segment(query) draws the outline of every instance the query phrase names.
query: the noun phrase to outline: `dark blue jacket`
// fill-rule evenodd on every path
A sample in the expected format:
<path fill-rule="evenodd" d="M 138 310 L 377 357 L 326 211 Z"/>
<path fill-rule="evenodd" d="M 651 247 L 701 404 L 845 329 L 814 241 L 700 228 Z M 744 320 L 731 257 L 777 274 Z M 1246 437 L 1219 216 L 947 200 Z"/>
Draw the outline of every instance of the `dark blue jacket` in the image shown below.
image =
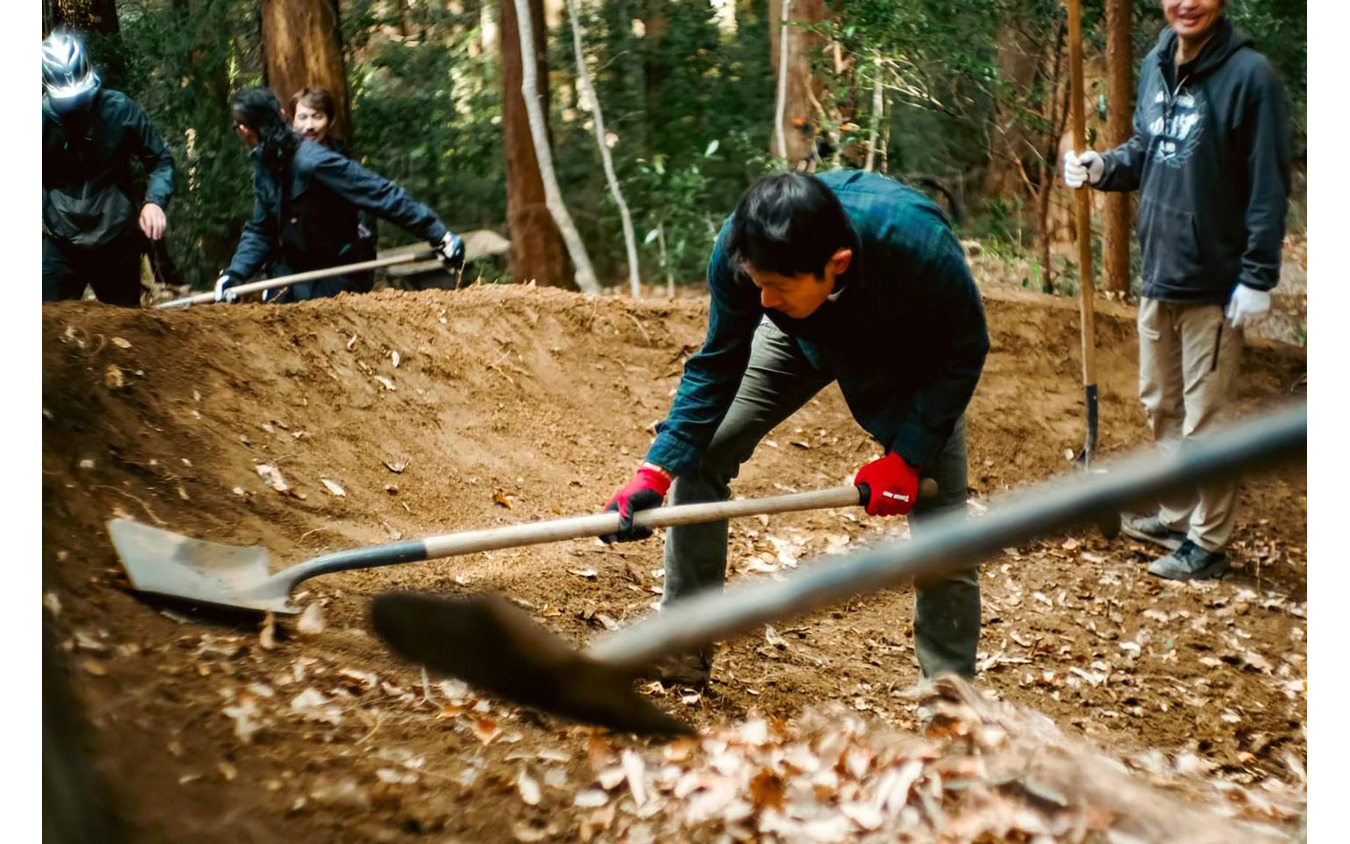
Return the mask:
<path fill-rule="evenodd" d="M 1167 28 L 1141 66 L 1132 140 L 1104 155 L 1104 178 L 1095 186 L 1106 191 L 1141 191 L 1137 225 L 1143 259 L 1143 297 L 1190 304 L 1225 304 L 1238 283 L 1266 291 L 1278 283 L 1290 181 L 1289 118 L 1282 86 L 1267 60 L 1251 47 L 1252 40 L 1222 18 L 1218 30 L 1193 61 L 1176 69 L 1174 60 L 1178 37 Z"/>
<path fill-rule="evenodd" d="M 173 160 L 169 150 L 141 107 L 122 92 L 105 88 L 96 94 L 78 130 L 74 131 L 59 118 L 44 95 L 42 109 L 43 136 L 42 167 L 44 235 L 62 241 L 69 239 L 67 230 L 72 222 L 61 218 L 63 205 L 53 193 L 82 198 L 95 191 L 116 191 L 119 195 L 117 212 L 99 221 L 100 226 L 110 227 L 109 238 L 130 233 L 139 217 L 141 202 L 136 200 L 130 164 L 133 158 L 139 159 L 148 176 L 144 202 L 155 204 L 167 210 L 173 187 Z"/>
<path fill-rule="evenodd" d="M 412 199 L 401 187 L 371 172 L 339 152 L 304 139 L 290 161 L 290 195 L 284 198 L 279 182 L 263 164 L 257 148 L 253 154 L 256 198 L 254 216 L 245 226 L 227 273 L 235 279 L 246 280 L 255 274 L 270 257 L 295 272 L 341 265 L 356 240 L 358 208 L 365 210 L 394 223 L 429 242 L 439 242 L 448 230 L 431 209 Z M 283 220 L 283 200 L 288 211 Z"/>
<path fill-rule="evenodd" d="M 835 171 L 818 176 L 839 198 L 853 226 L 853 256 L 848 270 L 837 279 L 838 297 L 800 321 L 760 305 L 760 293 L 747 274 L 732 264 L 725 247 L 727 225 L 718 237 L 708 267 L 711 308 L 706 344 L 688 362 L 670 411 L 648 453 L 647 460 L 677 475 L 692 472 L 731 404 L 747 366 L 753 334 L 765 315 L 790 336 L 815 367 L 835 375 L 855 420 L 887 450 L 897 452 L 912 465 L 925 468 L 936 458 L 967 406 L 976 387 L 989 346 L 983 306 L 960 245 L 939 208 L 923 194 L 886 177 L 860 171 Z"/>

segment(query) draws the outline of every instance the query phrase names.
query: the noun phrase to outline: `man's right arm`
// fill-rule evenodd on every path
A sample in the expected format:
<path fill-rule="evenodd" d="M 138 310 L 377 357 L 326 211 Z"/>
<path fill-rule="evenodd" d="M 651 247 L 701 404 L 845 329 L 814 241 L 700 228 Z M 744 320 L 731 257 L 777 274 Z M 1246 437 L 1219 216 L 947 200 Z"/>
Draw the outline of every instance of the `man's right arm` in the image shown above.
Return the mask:
<path fill-rule="evenodd" d="M 320 147 L 313 158 L 314 177 L 352 204 L 388 220 L 410 232 L 434 244 L 442 240 L 447 232 L 446 226 L 429 207 L 413 199 L 402 187 L 366 169 L 353 160 L 335 151 Z"/>
<path fill-rule="evenodd" d="M 276 243 L 275 222 L 267 212 L 260 198 L 255 198 L 255 210 L 253 216 L 245 225 L 232 260 L 226 272 L 234 281 L 245 282 L 255 274 L 275 248 Z"/>
<path fill-rule="evenodd" d="M 689 359 L 668 416 L 657 428 L 658 433 L 645 459 L 674 476 L 689 472 L 697 467 L 702 450 L 706 447 L 730 407 L 748 364 L 752 339 L 763 314 L 755 289 L 737 283 L 736 272 L 724 247 L 728 227 L 724 226 L 709 261 L 708 282 L 712 298 L 707 336 L 701 350 Z"/>

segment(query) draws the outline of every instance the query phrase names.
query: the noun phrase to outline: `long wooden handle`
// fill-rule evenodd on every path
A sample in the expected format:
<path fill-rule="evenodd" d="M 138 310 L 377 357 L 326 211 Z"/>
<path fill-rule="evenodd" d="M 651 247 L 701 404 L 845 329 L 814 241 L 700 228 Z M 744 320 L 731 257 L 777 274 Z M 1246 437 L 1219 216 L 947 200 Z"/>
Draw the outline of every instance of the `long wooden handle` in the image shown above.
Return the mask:
<path fill-rule="evenodd" d="M 1083 465 L 1089 468 L 1093 461 L 1098 437 L 1098 394 L 1095 360 L 1095 331 L 1094 308 L 1095 285 L 1091 237 L 1091 193 L 1086 185 L 1075 192 L 1077 233 L 1080 279 L 1081 352 L 1085 403 L 1087 417 L 1085 443 L 1082 455 Z M 1068 0 L 1068 18 L 1071 80 L 1071 106 L 1075 152 L 1084 152 L 1086 146 L 1080 0 Z"/>
<path fill-rule="evenodd" d="M 1094 291 L 1095 285 L 1091 238 L 1091 192 L 1086 186 L 1075 191 L 1077 234 L 1080 274 L 1080 297 L 1083 380 L 1085 385 L 1096 385 L 1095 363 Z M 1087 149 L 1084 107 L 1084 89 L 1080 0 L 1068 0 L 1068 35 L 1070 55 L 1071 87 L 1071 115 L 1074 150 L 1077 154 Z"/>
<path fill-rule="evenodd" d="M 232 294 L 239 295 L 291 286 L 296 283 L 367 271 L 434 258 L 437 252 L 431 249 L 319 270 L 308 271 L 239 285 L 229 288 Z M 214 291 L 198 294 L 157 304 L 156 308 L 181 308 L 199 304 L 208 304 L 216 301 Z"/>
<path fill-rule="evenodd" d="M 1087 520 L 1163 490 L 1252 469 L 1254 463 L 1279 459 L 1306 461 L 1308 408 L 1304 405 L 1266 415 L 1197 442 L 1187 443 L 1178 454 L 1147 453 L 1116 465 L 1110 473 L 1061 478 L 996 502 L 981 519 L 968 520 L 957 511 L 936 518 L 908 542 L 891 541 L 861 550 L 827 565 L 804 565 L 778 582 L 764 577 L 725 590 L 710 590 L 663 608 L 661 612 L 593 642 L 584 655 L 615 667 L 637 669 L 665 655 L 688 652 L 754 629 L 765 623 L 780 623 L 803 614 L 919 576 L 947 573 L 976 564 L 981 557 L 1063 526 Z"/>
<path fill-rule="evenodd" d="M 634 525 L 651 528 L 659 528 L 703 523 L 750 516 L 854 506 L 861 504 L 860 491 L 856 486 L 849 485 L 829 489 L 752 499 L 660 507 L 638 512 L 634 517 Z M 443 535 L 424 539 L 429 559 L 497 549 L 611 534 L 619 529 L 618 513 L 608 512 L 598 514 Z M 936 494 L 936 483 L 926 478 L 920 492 L 921 499 Z"/>
<path fill-rule="evenodd" d="M 284 581 L 289 588 L 313 577 L 340 571 L 372 568 L 495 550 L 612 534 L 619 529 L 619 515 L 613 511 L 597 514 L 446 534 L 427 538 L 327 554 L 278 572 L 268 581 Z M 636 525 L 654 528 L 703 523 L 747 516 L 854 506 L 862 502 L 860 488 L 850 485 L 823 490 L 752 499 L 661 507 L 641 511 L 633 517 Z M 921 480 L 919 495 L 921 500 L 935 496 L 939 488 L 931 478 Z"/>

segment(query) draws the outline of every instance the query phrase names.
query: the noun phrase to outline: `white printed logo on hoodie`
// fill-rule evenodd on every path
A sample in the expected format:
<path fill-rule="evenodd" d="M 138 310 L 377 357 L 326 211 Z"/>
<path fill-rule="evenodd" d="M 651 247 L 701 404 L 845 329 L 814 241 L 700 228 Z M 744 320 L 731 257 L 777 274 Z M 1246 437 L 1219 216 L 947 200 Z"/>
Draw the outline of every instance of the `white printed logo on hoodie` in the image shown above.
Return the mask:
<path fill-rule="evenodd" d="M 1183 166 L 1193 153 L 1204 130 L 1203 91 L 1182 90 L 1179 85 L 1177 92 L 1169 104 L 1166 90 L 1159 90 L 1154 99 L 1149 129 L 1154 139 L 1153 149 L 1155 162 L 1175 168 Z"/>

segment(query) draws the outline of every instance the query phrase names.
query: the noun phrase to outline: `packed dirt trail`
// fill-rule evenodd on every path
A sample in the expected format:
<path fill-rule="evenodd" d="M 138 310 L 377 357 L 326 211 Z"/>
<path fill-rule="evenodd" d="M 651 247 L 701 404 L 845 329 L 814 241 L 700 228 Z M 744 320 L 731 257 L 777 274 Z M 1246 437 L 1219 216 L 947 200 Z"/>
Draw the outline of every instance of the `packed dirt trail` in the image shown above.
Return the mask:
<path fill-rule="evenodd" d="M 592 298 L 528 286 L 414 293 L 389 292 L 281 307 L 213 306 L 169 313 L 74 303 L 43 307 L 43 592 L 92 731 L 93 755 L 137 841 L 341 841 L 670 840 L 676 823 L 698 841 L 741 837 L 734 822 L 646 812 L 595 776 L 628 748 L 671 761 L 670 749 L 592 731 L 484 700 L 394 659 L 367 630 L 367 598 L 393 588 L 452 595 L 493 589 L 514 598 L 547 626 L 578 643 L 652 612 L 661 592 L 660 538 L 616 547 L 577 541 L 321 578 L 303 585 L 299 600 L 319 613 L 266 626 L 147 603 L 130 593 L 103 526 L 118 515 L 203 539 L 270 548 L 274 567 L 350 546 L 596 511 L 640 461 L 706 323 L 706 300 Z M 1108 543 L 1085 528 L 1007 550 L 985 566 L 980 688 L 1047 714 L 1062 730 L 1125 760 L 1142 781 L 1176 785 L 1208 779 L 1255 788 L 1299 787 L 1306 758 L 1306 471 L 1299 465 L 1246 481 L 1232 574 L 1220 583 L 1169 585 L 1145 574 L 1153 549 L 1123 538 Z M 707 692 L 647 687 L 661 705 L 709 730 L 762 716 L 778 730 L 838 703 L 878 731 L 917 732 L 910 589 L 901 587 L 724 645 Z M 1084 431 L 1075 302 L 993 287 L 985 291 L 993 348 L 968 417 L 972 516 L 999 494 L 1069 470 Z M 833 386 L 768 437 L 733 486 L 744 497 L 840 485 L 880 450 L 852 420 Z M 748 520 L 732 524 L 733 577 L 768 577 L 907 528 L 851 509 Z M 1096 319 L 1104 453 L 1147 442 L 1137 391 L 1133 310 L 1104 302 Z M 1263 343 L 1247 349 L 1241 399 L 1244 414 L 1288 400 L 1307 367 L 1303 349 Z"/>

